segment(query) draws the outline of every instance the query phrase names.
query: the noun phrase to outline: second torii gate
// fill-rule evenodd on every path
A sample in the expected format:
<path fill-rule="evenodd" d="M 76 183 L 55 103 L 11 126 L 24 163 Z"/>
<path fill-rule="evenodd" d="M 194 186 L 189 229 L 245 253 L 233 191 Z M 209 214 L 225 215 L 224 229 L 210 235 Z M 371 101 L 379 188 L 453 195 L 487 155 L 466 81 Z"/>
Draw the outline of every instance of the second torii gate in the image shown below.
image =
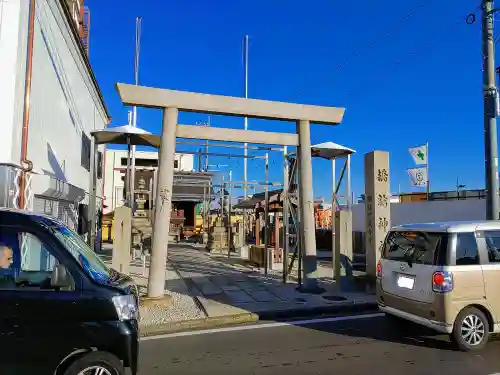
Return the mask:
<path fill-rule="evenodd" d="M 344 108 L 325 107 L 215 95 L 170 90 L 118 83 L 117 88 L 124 105 L 163 109 L 163 117 L 159 163 L 158 184 L 155 200 L 155 214 L 153 243 L 148 284 L 148 298 L 163 297 L 164 289 L 166 257 L 168 248 L 168 230 L 171 214 L 171 205 L 174 157 L 177 137 L 182 138 L 262 144 L 275 144 L 297 147 L 298 162 L 300 181 L 299 188 L 300 202 L 301 242 L 304 246 L 303 255 L 303 290 L 313 292 L 318 289 L 317 280 L 316 245 L 313 201 L 311 143 L 310 138 L 310 123 L 335 125 L 341 123 L 344 113 Z M 296 122 L 296 134 L 244 130 L 198 126 L 178 125 L 178 111 L 289 121 Z"/>

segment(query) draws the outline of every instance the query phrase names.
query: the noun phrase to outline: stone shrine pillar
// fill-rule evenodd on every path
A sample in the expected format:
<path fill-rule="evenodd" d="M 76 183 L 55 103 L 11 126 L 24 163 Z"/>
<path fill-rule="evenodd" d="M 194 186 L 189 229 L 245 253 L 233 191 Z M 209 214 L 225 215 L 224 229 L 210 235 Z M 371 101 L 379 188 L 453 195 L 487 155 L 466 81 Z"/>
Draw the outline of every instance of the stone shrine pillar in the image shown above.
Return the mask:
<path fill-rule="evenodd" d="M 376 270 L 377 264 L 380 258 L 381 250 L 385 237 L 390 227 L 390 188 L 389 165 L 389 153 L 384 151 L 373 151 L 365 155 L 364 161 L 365 175 L 365 239 L 366 261 L 366 272 L 368 276 L 376 277 Z"/>
<path fill-rule="evenodd" d="M 116 270 L 122 273 L 128 274 L 129 268 L 129 264 L 131 260 L 132 223 L 132 212 L 131 207 L 121 206 L 115 208 L 113 222 L 114 239 L 113 243 L 112 260 L 112 267 Z"/>
<path fill-rule="evenodd" d="M 340 277 L 345 276 L 352 276 L 353 247 L 352 218 L 352 211 L 335 211 L 335 253 L 333 254 L 334 276 L 335 280 L 340 280 Z"/>

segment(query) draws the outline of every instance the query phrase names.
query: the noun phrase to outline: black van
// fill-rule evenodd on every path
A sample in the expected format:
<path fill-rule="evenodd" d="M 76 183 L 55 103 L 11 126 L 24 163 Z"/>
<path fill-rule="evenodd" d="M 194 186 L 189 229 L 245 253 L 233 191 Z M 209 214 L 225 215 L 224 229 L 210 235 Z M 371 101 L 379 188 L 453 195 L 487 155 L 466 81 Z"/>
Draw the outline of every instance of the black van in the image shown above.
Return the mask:
<path fill-rule="evenodd" d="M 60 222 L 50 217 L 31 213 L 0 208 L 0 374 L 33 374 L 84 375 L 88 374 L 115 375 L 125 374 L 125 367 L 129 367 L 133 375 L 137 373 L 138 353 L 138 298 L 135 286 L 131 279 L 109 269 L 78 235 Z"/>

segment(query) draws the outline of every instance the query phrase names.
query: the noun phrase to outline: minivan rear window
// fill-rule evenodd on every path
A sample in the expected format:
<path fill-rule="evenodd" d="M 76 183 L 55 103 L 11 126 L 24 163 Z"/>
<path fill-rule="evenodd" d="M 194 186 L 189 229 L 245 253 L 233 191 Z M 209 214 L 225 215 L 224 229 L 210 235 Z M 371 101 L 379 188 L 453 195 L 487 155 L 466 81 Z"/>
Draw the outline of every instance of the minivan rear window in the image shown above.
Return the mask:
<path fill-rule="evenodd" d="M 406 262 L 414 264 L 437 265 L 446 265 L 447 261 L 447 251 L 449 234 L 445 233 L 440 233 L 411 231 L 407 232 L 401 231 L 388 232 L 382 254 L 382 258 L 390 260 Z"/>

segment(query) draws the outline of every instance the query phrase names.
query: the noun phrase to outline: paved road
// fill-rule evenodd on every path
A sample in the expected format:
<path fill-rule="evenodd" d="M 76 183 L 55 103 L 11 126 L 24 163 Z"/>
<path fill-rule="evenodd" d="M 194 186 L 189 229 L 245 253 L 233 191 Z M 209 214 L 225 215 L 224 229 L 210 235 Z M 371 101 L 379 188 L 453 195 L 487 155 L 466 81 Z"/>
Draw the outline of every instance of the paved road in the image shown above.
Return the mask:
<path fill-rule="evenodd" d="M 365 374 L 404 375 L 423 374 L 485 375 L 500 372 L 500 341 L 492 341 L 487 348 L 479 353 L 464 353 L 456 351 L 445 336 L 439 336 L 419 327 L 412 327 L 397 333 L 380 315 L 369 318 L 327 322 L 321 322 L 299 326 L 285 326 L 221 332 L 149 340 L 141 342 L 141 375 L 177 374 L 237 374 L 274 375 L 341 374 L 358 375 Z"/>

